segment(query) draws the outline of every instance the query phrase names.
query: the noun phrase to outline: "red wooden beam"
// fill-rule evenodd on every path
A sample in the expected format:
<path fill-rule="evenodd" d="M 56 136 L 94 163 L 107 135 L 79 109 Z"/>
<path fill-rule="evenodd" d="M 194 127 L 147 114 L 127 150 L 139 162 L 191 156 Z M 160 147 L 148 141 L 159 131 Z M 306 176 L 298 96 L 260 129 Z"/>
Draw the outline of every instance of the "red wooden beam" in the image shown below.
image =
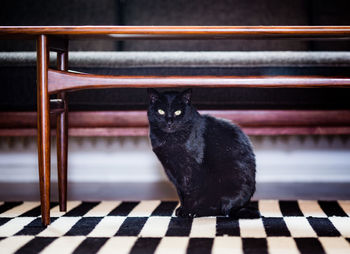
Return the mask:
<path fill-rule="evenodd" d="M 350 110 L 204 110 L 206 111 L 199 111 L 203 114 L 208 114 L 227 119 L 240 125 L 248 134 L 255 135 L 297 135 L 320 134 L 350 134 Z M 90 111 L 86 112 L 69 112 L 69 134 L 73 136 L 140 136 L 148 134 L 148 123 L 146 111 Z M 0 112 L 0 136 L 31 136 L 35 135 L 36 123 L 36 112 Z M 54 124 L 55 120 L 50 122 Z"/>

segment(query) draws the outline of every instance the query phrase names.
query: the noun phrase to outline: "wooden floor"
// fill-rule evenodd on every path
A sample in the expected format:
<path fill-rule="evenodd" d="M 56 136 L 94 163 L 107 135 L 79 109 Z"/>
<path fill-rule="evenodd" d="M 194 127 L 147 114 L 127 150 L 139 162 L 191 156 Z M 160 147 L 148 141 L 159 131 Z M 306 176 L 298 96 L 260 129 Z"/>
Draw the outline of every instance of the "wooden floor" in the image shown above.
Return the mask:
<path fill-rule="evenodd" d="M 70 183 L 68 189 L 68 199 L 71 200 L 97 201 L 102 200 L 150 200 L 154 199 L 167 200 L 177 200 L 176 192 L 169 182 L 159 182 L 157 183 Z M 271 199 L 294 200 L 298 199 L 315 200 L 335 200 L 350 199 L 350 183 L 258 183 L 256 192 L 253 199 Z M 4 201 L 29 200 L 39 200 L 39 188 L 37 183 L 0 183 L 0 200 Z M 53 183 L 51 190 L 52 201 L 57 201 L 57 183 Z"/>

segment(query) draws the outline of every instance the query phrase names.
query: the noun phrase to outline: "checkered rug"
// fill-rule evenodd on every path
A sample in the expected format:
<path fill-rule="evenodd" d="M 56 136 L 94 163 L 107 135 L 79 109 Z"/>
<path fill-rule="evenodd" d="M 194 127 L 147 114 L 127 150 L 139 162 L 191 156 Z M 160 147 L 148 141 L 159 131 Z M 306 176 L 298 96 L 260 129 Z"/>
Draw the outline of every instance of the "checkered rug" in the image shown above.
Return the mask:
<path fill-rule="evenodd" d="M 189 219 L 178 218 L 173 214 L 178 202 L 151 201 L 131 202 L 105 201 L 101 202 L 82 202 L 76 201 L 68 202 L 68 211 L 64 213 L 58 211 L 58 204 L 52 204 L 51 215 L 51 224 L 47 227 L 41 226 L 39 202 L 0 202 L 0 253 L 130 253 L 221 253 L 350 253 L 350 201 L 293 201 L 261 200 L 253 203 L 260 209 L 262 217 L 258 219 L 241 219 L 237 220 L 224 217 L 208 217 Z"/>

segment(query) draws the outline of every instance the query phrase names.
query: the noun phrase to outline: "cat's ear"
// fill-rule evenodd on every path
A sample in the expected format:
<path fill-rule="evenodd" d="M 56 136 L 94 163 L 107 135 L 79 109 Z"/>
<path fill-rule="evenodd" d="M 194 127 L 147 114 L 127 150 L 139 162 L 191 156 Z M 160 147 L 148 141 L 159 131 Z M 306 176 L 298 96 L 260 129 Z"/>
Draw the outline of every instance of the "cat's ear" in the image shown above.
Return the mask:
<path fill-rule="evenodd" d="M 159 92 L 152 88 L 148 88 L 147 91 L 147 92 L 149 96 L 150 102 L 153 103 L 158 100 L 160 95 Z"/>
<path fill-rule="evenodd" d="M 181 93 L 182 99 L 186 104 L 190 104 L 191 103 L 192 89 L 190 88 L 185 90 Z"/>

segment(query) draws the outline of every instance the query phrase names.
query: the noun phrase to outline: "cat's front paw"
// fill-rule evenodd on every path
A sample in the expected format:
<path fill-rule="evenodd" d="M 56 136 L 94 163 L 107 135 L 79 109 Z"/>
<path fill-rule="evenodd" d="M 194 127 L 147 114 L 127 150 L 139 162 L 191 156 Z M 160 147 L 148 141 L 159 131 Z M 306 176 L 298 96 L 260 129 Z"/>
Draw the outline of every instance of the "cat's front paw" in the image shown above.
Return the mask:
<path fill-rule="evenodd" d="M 186 215 L 184 208 L 181 206 L 177 208 L 175 212 L 175 215 L 178 217 L 185 217 L 185 213 Z"/>
<path fill-rule="evenodd" d="M 177 217 L 188 218 L 192 218 L 197 217 L 197 214 L 189 211 L 186 209 L 185 209 L 181 206 L 176 209 L 175 214 Z"/>

